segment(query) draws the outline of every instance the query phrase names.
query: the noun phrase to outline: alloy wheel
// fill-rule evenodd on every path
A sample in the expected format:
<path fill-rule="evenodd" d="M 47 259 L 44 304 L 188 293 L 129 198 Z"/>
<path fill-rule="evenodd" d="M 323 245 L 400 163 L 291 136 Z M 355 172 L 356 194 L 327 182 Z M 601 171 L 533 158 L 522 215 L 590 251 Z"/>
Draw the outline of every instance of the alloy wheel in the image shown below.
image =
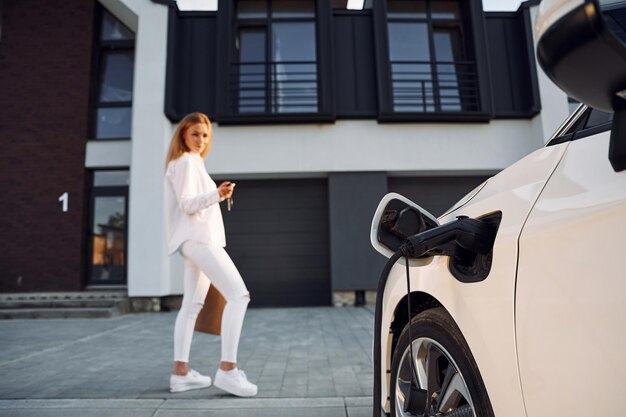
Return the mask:
<path fill-rule="evenodd" d="M 421 337 L 413 340 L 413 347 L 414 361 L 419 387 L 427 392 L 426 408 L 424 416 L 444 416 L 454 410 L 459 412 L 452 414 L 467 416 L 475 416 L 474 405 L 467 384 L 456 363 L 448 351 L 436 341 L 427 337 Z M 404 411 L 405 396 L 400 387 L 404 386 L 411 381 L 410 350 L 407 346 L 401 358 L 395 386 L 395 398 L 396 416 L 408 417 L 411 415 Z"/>

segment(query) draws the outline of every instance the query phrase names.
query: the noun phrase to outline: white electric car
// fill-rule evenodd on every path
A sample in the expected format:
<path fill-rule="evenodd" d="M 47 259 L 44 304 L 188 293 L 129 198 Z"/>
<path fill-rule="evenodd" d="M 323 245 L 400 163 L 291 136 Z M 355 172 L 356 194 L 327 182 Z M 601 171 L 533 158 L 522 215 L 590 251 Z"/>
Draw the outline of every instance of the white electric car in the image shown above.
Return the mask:
<path fill-rule="evenodd" d="M 570 95 L 583 103 L 563 124 L 546 145 L 483 183 L 438 219 L 398 194 L 389 194 L 382 199 L 372 222 L 371 241 L 376 250 L 390 259 L 380 278 L 375 318 L 374 357 L 374 416 L 386 414 L 393 416 L 557 417 L 626 416 L 622 395 L 626 395 L 626 43 L 626 1 L 570 0 L 543 0 L 537 25 L 538 60 L 549 77 Z"/>

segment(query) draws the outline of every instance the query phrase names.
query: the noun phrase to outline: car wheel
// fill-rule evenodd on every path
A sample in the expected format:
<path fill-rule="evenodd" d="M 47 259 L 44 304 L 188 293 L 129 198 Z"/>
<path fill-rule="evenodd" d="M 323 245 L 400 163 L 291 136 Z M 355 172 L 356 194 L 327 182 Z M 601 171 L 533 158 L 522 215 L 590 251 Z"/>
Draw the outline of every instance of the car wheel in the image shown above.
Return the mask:
<path fill-rule="evenodd" d="M 443 308 L 435 308 L 424 311 L 413 318 L 410 323 L 415 367 L 417 375 L 419 388 L 426 391 L 426 411 L 421 416 L 493 417 L 493 412 L 483 383 L 470 351 L 460 331 L 452 319 Z M 392 417 L 406 417 L 411 415 L 404 411 L 405 396 L 401 388 L 411 381 L 409 338 L 408 324 L 403 330 L 396 345 L 392 361 L 390 394 Z"/>

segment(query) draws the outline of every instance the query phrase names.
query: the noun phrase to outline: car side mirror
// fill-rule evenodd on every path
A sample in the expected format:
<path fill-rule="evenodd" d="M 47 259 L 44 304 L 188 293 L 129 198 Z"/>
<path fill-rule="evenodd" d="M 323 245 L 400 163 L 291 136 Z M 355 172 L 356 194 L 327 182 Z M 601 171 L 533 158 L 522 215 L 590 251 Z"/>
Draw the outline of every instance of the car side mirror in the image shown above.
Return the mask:
<path fill-rule="evenodd" d="M 546 0 L 542 0 L 536 27 L 537 47 L 537 58 L 542 68 L 552 81 L 570 96 L 594 108 L 610 112 L 626 107 L 626 2 L 613 0 Z"/>
<path fill-rule="evenodd" d="M 372 246 L 380 253 L 388 258 L 392 256 L 409 237 L 427 230 L 437 227 L 439 224 L 438 220 L 430 213 L 400 194 L 394 193 L 389 193 L 383 197 L 376 211 L 372 221 L 370 237 Z"/>
<path fill-rule="evenodd" d="M 608 112 L 615 112 L 611 133 L 609 149 L 609 161 L 616 172 L 626 169 L 626 0 L 543 0 L 540 7 L 540 14 L 536 25 L 537 49 L 537 56 L 539 63 L 550 79 L 570 96 L 594 108 Z"/>
<path fill-rule="evenodd" d="M 620 172 L 626 169 L 626 108 L 621 110 L 616 111 L 613 118 L 610 142 L 609 147 L 609 160 L 615 172 Z"/>

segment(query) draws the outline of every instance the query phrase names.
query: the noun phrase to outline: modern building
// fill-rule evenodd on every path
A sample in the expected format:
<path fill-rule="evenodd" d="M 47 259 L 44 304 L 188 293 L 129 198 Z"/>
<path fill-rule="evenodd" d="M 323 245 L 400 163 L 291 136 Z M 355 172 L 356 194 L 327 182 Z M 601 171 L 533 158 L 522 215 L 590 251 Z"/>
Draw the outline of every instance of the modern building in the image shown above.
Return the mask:
<path fill-rule="evenodd" d="M 369 224 L 380 197 L 391 191 L 403 193 L 437 215 L 482 181 L 542 145 L 568 113 L 568 98 L 545 77 L 535 62 L 533 28 L 539 1 L 524 2 L 516 12 L 484 12 L 480 0 L 366 0 L 359 10 L 347 9 L 347 0 L 241 0 L 197 1 L 190 11 L 188 3 L 163 0 L 69 0 L 54 4 L 41 0 L 0 0 L 0 127 L 2 204 L 0 210 L 0 292 L 73 291 L 126 287 L 129 297 L 165 297 L 182 294 L 181 256 L 166 256 L 163 177 L 165 153 L 177 122 L 188 112 L 203 111 L 213 120 L 213 148 L 205 163 L 213 179 L 238 182 L 231 212 L 222 207 L 227 231 L 227 248 L 252 291 L 253 305 L 329 305 L 335 291 L 374 290 L 384 261 L 369 247 Z"/>

